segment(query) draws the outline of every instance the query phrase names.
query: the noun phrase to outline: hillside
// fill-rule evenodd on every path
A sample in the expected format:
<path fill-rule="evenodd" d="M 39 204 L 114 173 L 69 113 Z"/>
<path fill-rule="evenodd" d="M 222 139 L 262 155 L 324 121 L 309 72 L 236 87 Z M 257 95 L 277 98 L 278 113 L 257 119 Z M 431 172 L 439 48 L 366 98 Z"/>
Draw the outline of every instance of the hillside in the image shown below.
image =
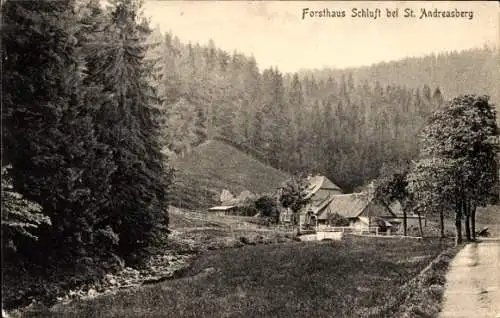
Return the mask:
<path fill-rule="evenodd" d="M 174 183 L 171 196 L 172 205 L 185 208 L 205 208 L 216 204 L 222 190 L 227 189 L 235 196 L 245 190 L 249 190 L 253 193 L 261 193 L 272 191 L 290 176 L 249 156 L 243 152 L 220 141 L 210 140 L 195 148 L 188 154 L 181 158 L 176 159 L 172 164 L 176 170 Z"/>
<path fill-rule="evenodd" d="M 165 101 L 165 144 L 173 154 L 182 156 L 204 141 L 222 138 L 249 150 L 252 155 L 275 168 L 296 173 L 304 172 L 317 172 L 335 180 L 347 193 L 377 177 L 384 163 L 412 160 L 418 153 L 418 135 L 432 113 L 444 105 L 446 100 L 462 93 L 490 94 L 492 104 L 499 104 L 497 85 L 500 75 L 498 71 L 498 49 L 486 46 L 457 52 L 438 53 L 346 69 L 304 70 L 294 74 L 281 73 L 278 68 L 259 69 L 256 58 L 236 52 L 227 52 L 219 48 L 212 40 L 206 45 L 184 43 L 169 31 L 164 38 L 156 37 L 161 44 L 155 54 L 159 58 L 158 67 L 162 80 L 156 83 L 161 96 Z"/>

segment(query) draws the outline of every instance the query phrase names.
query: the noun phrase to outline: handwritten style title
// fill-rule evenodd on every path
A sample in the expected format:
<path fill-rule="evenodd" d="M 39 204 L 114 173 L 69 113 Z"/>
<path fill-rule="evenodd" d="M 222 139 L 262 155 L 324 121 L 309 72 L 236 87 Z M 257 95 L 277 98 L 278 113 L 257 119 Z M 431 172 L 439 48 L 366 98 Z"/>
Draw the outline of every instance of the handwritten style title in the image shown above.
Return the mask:
<path fill-rule="evenodd" d="M 472 20 L 474 16 L 474 11 L 463 11 L 456 9 L 445 10 L 439 9 L 429 9 L 421 8 L 417 10 L 412 8 L 398 9 L 400 8 L 390 9 L 387 8 L 383 9 L 378 8 L 374 9 L 366 9 L 354 8 L 349 11 L 349 16 L 352 18 L 356 18 L 379 19 L 383 17 L 392 18 L 416 18 L 420 19 L 429 18 L 459 18 Z M 302 19 L 313 18 L 344 18 L 348 16 L 348 11 L 341 9 L 335 9 L 331 10 L 327 8 L 319 10 L 318 9 L 302 8 Z"/>

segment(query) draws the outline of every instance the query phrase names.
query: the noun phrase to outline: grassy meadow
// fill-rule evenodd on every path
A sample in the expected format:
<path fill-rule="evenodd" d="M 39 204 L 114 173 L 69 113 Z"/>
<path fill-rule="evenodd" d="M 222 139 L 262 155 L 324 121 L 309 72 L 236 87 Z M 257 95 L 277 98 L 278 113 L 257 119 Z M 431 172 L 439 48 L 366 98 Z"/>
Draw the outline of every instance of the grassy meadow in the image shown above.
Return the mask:
<path fill-rule="evenodd" d="M 476 230 L 478 231 L 485 227 L 488 227 L 488 230 L 492 236 L 496 237 L 500 237 L 500 205 L 490 205 L 483 208 L 477 208 L 476 219 Z"/>
<path fill-rule="evenodd" d="M 197 257 L 181 278 L 122 292 L 85 301 L 81 300 L 65 305 L 58 305 L 47 311 L 32 316 L 49 317 L 369 317 L 385 312 L 388 302 L 396 300 L 395 307 L 402 301 L 404 285 L 413 278 L 424 268 L 445 248 L 452 242 L 433 239 L 424 240 L 351 237 L 346 237 L 344 241 L 304 242 L 249 246 L 205 252 Z"/>
<path fill-rule="evenodd" d="M 121 290 L 117 293 L 86 300 L 77 300 L 68 304 L 59 304 L 50 308 L 35 308 L 24 311 L 24 317 L 379 317 L 412 317 L 416 315 L 431 316 L 439 312 L 446 271 L 449 262 L 459 248 L 449 249 L 453 244 L 452 220 L 447 220 L 446 224 L 450 237 L 443 241 L 433 236 L 437 230 L 437 222 L 429 220 L 425 239 L 346 236 L 343 241 L 298 242 L 291 233 L 278 231 L 259 224 L 258 218 L 222 217 L 171 207 L 170 212 L 171 229 L 169 250 L 174 250 L 181 254 L 193 254 L 192 263 L 173 278 L 160 283 Z M 497 235 L 500 215 L 497 205 L 478 210 L 478 228 L 488 225 L 493 235 Z M 423 274 L 418 274 L 434 260 L 434 264 Z M 436 258 L 445 248 L 447 252 Z"/>

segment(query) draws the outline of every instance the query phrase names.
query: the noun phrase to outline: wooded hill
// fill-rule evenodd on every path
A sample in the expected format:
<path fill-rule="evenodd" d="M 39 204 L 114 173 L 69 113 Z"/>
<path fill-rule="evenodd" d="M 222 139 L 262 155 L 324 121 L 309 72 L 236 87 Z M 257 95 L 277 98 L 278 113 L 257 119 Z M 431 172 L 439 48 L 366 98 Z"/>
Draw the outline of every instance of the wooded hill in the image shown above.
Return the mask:
<path fill-rule="evenodd" d="M 157 86 L 163 98 L 167 121 L 163 136 L 165 145 L 173 155 L 183 155 L 205 140 L 220 137 L 228 140 L 275 168 L 293 173 L 300 172 L 319 172 L 334 180 L 348 192 L 377 176 L 383 162 L 405 161 L 415 157 L 418 151 L 416 137 L 430 114 L 443 104 L 444 100 L 460 93 L 490 94 L 494 102 L 499 100 L 495 85 L 499 78 L 496 49 L 486 47 L 478 49 L 434 55 L 344 70 L 324 69 L 285 75 L 276 68 L 259 70 L 257 62 L 253 57 L 234 52 L 230 53 L 217 48 L 212 40 L 206 45 L 183 43 L 171 33 L 162 35 L 157 29 L 152 39 L 159 44 L 151 54 L 157 57 Z"/>

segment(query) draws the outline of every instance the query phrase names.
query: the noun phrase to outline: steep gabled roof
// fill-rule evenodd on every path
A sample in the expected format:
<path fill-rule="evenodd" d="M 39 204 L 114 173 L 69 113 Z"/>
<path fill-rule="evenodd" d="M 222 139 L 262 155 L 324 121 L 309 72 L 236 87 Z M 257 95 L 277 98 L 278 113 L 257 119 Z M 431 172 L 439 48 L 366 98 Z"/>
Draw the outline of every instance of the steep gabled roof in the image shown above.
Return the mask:
<path fill-rule="evenodd" d="M 306 195 L 306 199 L 310 198 L 311 197 L 316 194 L 319 190 L 336 191 L 340 193 L 344 193 L 343 192 L 340 187 L 336 185 L 331 181 L 327 178 L 325 176 L 317 175 L 318 176 L 310 177 L 308 180 L 309 184 L 306 190 L 307 194 Z"/>
<path fill-rule="evenodd" d="M 323 212 L 325 208 L 329 206 L 329 204 L 333 201 L 334 197 L 335 196 L 332 196 L 327 198 L 315 206 L 311 207 L 310 210 L 311 210 L 313 214 L 317 215 Z"/>

